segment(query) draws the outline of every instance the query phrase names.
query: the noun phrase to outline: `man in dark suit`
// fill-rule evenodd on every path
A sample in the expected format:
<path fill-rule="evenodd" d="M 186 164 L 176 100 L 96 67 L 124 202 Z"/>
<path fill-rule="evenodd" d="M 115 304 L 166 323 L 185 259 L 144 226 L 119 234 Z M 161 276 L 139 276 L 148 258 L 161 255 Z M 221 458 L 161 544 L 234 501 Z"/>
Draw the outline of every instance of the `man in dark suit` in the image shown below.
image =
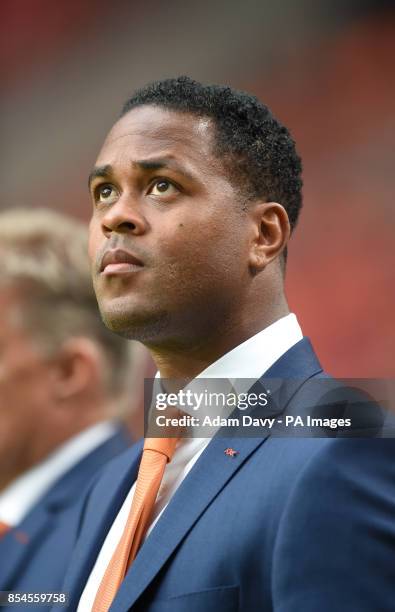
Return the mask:
<path fill-rule="evenodd" d="M 120 118 L 106 138 L 89 181 L 94 209 L 90 229 L 90 251 L 95 289 L 103 319 L 113 332 L 145 343 L 157 364 L 162 391 L 186 389 L 173 386 L 178 378 L 193 386 L 201 379 L 228 379 L 237 397 L 245 379 L 251 381 L 247 389 L 259 391 L 266 397 L 274 389 L 270 403 L 258 413 L 275 418 L 278 425 L 287 417 L 305 419 L 310 413 L 343 416 L 356 411 L 350 393 L 325 375 L 294 314 L 290 314 L 283 289 L 287 243 L 301 209 L 301 164 L 290 134 L 255 97 L 225 87 L 205 86 L 184 77 L 155 83 L 137 92 L 126 104 Z M 239 428 L 235 437 L 223 438 L 220 429 L 212 440 L 188 433 L 189 437 L 145 438 L 143 454 L 141 444 L 111 463 L 89 493 L 82 512 L 79 536 L 64 588 L 70 597 L 70 611 L 196 612 L 273 610 L 281 612 L 392 610 L 395 592 L 394 534 L 395 496 L 388 477 L 388 460 L 395 449 L 391 440 L 354 440 L 333 438 L 331 432 L 303 438 L 273 435 L 268 427 L 253 438 Z M 358 551 L 358 577 L 347 581 L 344 567 L 353 560 L 353 551 Z M 363 462 L 367 472 L 356 469 L 357 452 L 374 454 L 374 462 Z M 194 408 L 175 402 L 183 417 Z M 376 580 L 385 565 L 386 577 Z"/>
<path fill-rule="evenodd" d="M 87 246 L 87 229 L 85 225 L 60 214 L 46 210 L 11 209 L 0 214 L 0 313 L 2 324 L 0 331 L 1 362 L 0 371 L 0 591 L 52 592 L 60 589 L 72 549 L 74 535 L 84 491 L 92 478 L 105 463 L 130 446 L 131 439 L 119 418 L 127 400 L 125 395 L 132 365 L 130 344 L 108 332 L 101 322 L 91 282 Z"/>

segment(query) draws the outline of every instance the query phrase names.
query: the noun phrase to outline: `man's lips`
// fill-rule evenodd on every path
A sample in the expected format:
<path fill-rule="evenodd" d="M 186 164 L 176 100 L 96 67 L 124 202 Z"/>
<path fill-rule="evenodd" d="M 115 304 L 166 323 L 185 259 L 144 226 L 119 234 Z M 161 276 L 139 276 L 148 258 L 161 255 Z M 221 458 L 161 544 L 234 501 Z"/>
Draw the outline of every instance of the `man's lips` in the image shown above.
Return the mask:
<path fill-rule="evenodd" d="M 143 267 L 143 263 L 135 256 L 131 253 L 122 249 L 113 249 L 105 252 L 105 253 L 101 261 L 100 272 L 107 274 L 115 274 L 135 272 Z"/>

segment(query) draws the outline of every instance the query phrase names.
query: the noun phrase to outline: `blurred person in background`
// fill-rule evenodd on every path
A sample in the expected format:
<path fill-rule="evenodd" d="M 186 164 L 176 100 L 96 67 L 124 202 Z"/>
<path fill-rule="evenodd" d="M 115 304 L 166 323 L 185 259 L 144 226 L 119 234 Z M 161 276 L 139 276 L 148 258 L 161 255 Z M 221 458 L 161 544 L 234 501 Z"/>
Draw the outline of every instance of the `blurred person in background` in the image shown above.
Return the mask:
<path fill-rule="evenodd" d="M 0 590 L 59 591 L 69 559 L 78 513 L 77 509 L 89 482 L 105 463 L 130 445 L 131 438 L 119 419 L 133 400 L 126 397 L 127 383 L 132 374 L 133 358 L 130 344 L 107 331 L 100 318 L 92 285 L 87 254 L 87 229 L 84 224 L 60 214 L 47 210 L 10 209 L 0 213 L 0 253 L 1 265 L 0 288 Z"/>

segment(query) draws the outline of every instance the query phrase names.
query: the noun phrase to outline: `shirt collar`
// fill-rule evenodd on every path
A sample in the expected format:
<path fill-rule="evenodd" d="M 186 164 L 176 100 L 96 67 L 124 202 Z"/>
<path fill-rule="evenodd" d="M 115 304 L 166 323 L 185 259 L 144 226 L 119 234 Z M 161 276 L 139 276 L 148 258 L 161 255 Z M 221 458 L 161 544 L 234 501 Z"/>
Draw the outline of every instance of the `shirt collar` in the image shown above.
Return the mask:
<path fill-rule="evenodd" d="M 42 461 L 28 470 L 16 479 L 0 493 L 0 519 L 12 526 L 18 525 L 25 517 L 32 508 L 57 480 L 92 451 L 115 433 L 116 428 L 114 423 L 107 421 L 96 424 L 84 430 L 65 442 Z"/>
<path fill-rule="evenodd" d="M 281 318 L 245 341 L 221 357 L 217 361 L 210 365 L 198 375 L 184 389 L 199 389 L 198 379 L 206 379 L 210 378 L 221 379 L 221 390 L 225 392 L 235 392 L 239 394 L 248 392 L 257 380 L 285 353 L 304 337 L 295 314 L 291 313 Z M 154 393 L 163 391 L 160 381 L 160 373 L 157 372 L 154 387 Z M 183 407 L 183 412 L 192 416 L 196 414 L 187 407 Z"/>
<path fill-rule="evenodd" d="M 291 313 L 281 318 L 245 341 L 221 357 L 199 374 L 197 378 L 210 378 L 249 379 L 258 380 L 282 355 L 303 338 L 303 335 L 295 314 Z"/>

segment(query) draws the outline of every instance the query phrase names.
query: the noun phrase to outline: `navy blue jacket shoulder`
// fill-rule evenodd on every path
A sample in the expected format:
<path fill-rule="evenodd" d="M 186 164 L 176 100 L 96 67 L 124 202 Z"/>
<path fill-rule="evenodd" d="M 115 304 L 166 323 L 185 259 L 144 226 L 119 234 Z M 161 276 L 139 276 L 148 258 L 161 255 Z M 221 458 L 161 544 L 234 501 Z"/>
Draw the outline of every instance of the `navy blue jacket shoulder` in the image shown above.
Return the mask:
<path fill-rule="evenodd" d="M 395 481 L 390 455 L 395 452 L 392 440 L 321 437 L 277 437 L 268 433 L 258 438 L 237 437 L 230 440 L 216 435 L 177 490 L 158 522 L 144 543 L 123 582 L 111 607 L 111 612 L 209 612 L 221 611 L 330 612 L 393 611 L 395 607 Z M 63 589 L 71 596 L 68 610 L 74 612 L 103 542 L 137 474 L 141 453 L 140 444 L 108 465 L 85 501 L 78 540 Z M 318 378 L 325 377 L 308 340 L 304 339 L 287 352 L 265 375 L 262 384 L 270 377 L 285 379 L 277 398 L 277 414 L 299 414 L 320 404 Z M 332 404 L 346 413 L 350 397 L 340 384 L 338 390 L 329 394 Z M 353 553 L 359 576 L 349 581 Z M 233 458 L 223 452 L 230 445 L 239 452 Z"/>
<path fill-rule="evenodd" d="M 60 591 L 73 548 L 78 527 L 82 501 L 88 486 L 94 476 L 105 464 L 130 446 L 131 440 L 124 429 L 119 428 L 113 436 L 91 452 L 57 481 L 32 509 L 19 525 L 0 540 L 0 591 L 16 591 L 43 592 Z"/>

